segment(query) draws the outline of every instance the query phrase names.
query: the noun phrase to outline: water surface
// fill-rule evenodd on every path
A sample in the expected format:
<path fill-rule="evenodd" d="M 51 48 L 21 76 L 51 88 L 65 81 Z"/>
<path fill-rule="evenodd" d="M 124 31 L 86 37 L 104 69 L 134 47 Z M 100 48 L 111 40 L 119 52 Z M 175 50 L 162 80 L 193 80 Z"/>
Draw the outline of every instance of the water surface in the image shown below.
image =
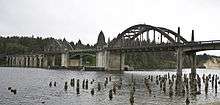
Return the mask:
<path fill-rule="evenodd" d="M 18 68 L 4 67 L 0 67 L 0 104 L 3 105 L 66 105 L 129 105 L 129 102 L 131 77 L 132 73 L 136 82 L 136 91 L 134 95 L 135 101 L 135 105 L 185 105 L 186 96 L 177 96 L 169 97 L 168 92 L 164 93 L 159 87 L 156 83 L 152 83 L 152 94 L 149 94 L 145 87 L 143 79 L 149 75 L 155 75 L 155 76 L 159 74 L 163 75 L 168 73 L 174 74 L 176 70 L 164 70 L 142 71 L 126 71 L 121 74 L 109 73 L 105 72 L 85 71 L 54 70 L 43 69 L 37 68 Z M 205 95 L 204 90 L 204 85 L 202 82 L 202 94 L 195 97 L 189 96 L 191 104 L 199 104 L 212 102 L 220 99 L 220 88 L 218 85 L 218 92 L 219 93 L 215 94 L 214 89 L 211 88 L 211 82 L 209 86 L 209 91 L 208 95 Z M 108 94 L 109 90 L 113 88 L 113 82 L 118 83 L 121 77 L 122 79 L 122 89 L 117 91 L 116 95 L 113 96 L 113 100 L 109 101 Z M 71 78 L 80 79 L 80 95 L 76 95 L 76 87 L 70 87 L 69 83 Z M 197 69 L 197 73 L 201 76 L 204 74 L 218 74 L 220 77 L 220 70 L 208 69 Z M 89 88 L 88 90 L 81 88 L 83 79 L 89 79 Z M 111 80 L 105 89 L 103 83 L 104 85 L 105 78 L 110 76 L 112 77 L 112 82 Z M 57 81 L 57 87 L 52 86 L 52 88 L 48 85 L 50 81 Z M 102 87 L 101 91 L 97 92 L 97 85 L 98 81 L 102 83 Z M 15 95 L 7 89 L 11 86 L 13 89 L 17 89 L 17 94 Z M 68 90 L 64 92 L 64 82 L 68 80 Z M 90 93 L 90 90 L 95 87 L 95 94 L 93 97 Z M 184 69 L 182 73 L 188 73 L 191 71 L 188 69 Z M 96 81 L 91 85 L 90 82 L 93 78 Z"/>

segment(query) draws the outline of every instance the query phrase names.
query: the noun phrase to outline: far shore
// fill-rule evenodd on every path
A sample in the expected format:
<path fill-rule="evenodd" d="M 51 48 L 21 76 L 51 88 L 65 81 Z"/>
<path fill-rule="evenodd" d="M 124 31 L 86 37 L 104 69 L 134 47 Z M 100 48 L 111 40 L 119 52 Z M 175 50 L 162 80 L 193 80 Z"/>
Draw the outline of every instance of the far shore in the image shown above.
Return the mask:
<path fill-rule="evenodd" d="M 201 105 L 220 105 L 220 101 L 216 101 L 218 102 L 214 102 L 203 104 L 198 104 Z"/>

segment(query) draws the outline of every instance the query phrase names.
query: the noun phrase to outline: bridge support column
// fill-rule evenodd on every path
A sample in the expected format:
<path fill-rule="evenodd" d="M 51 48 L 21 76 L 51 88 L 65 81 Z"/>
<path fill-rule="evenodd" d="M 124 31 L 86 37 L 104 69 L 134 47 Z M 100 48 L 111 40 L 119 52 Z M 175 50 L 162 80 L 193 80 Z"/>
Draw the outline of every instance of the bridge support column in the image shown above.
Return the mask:
<path fill-rule="evenodd" d="M 125 54 L 122 52 L 107 51 L 106 51 L 102 53 L 103 57 L 102 58 L 102 62 L 104 65 L 102 66 L 106 67 L 104 68 L 108 70 L 112 70 L 123 71 L 124 69 L 124 64 Z"/>
<path fill-rule="evenodd" d="M 191 73 L 193 78 L 197 77 L 196 76 L 196 52 L 193 52 L 191 55 Z M 194 42 L 194 30 L 192 30 L 191 42 Z"/>
<path fill-rule="evenodd" d="M 21 67 L 24 67 L 25 66 L 24 61 L 25 60 L 23 56 L 21 56 Z"/>
<path fill-rule="evenodd" d="M 175 88 L 177 96 L 178 94 L 179 96 L 181 92 L 183 87 L 182 84 L 182 68 L 183 54 L 182 48 L 179 46 L 180 42 L 180 29 L 178 26 L 178 35 L 177 39 L 178 43 L 177 56 L 177 73 L 176 84 Z"/>
<path fill-rule="evenodd" d="M 17 58 L 16 62 L 17 60 L 17 67 L 20 67 L 21 65 L 21 57 L 19 56 L 15 57 Z"/>
<path fill-rule="evenodd" d="M 43 67 L 47 68 L 48 66 L 48 57 L 45 55 L 44 54 L 43 61 Z"/>
<path fill-rule="evenodd" d="M 42 61 L 43 57 L 41 55 L 38 57 L 39 61 L 39 66 L 41 69 L 42 65 Z"/>
<path fill-rule="evenodd" d="M 29 66 L 32 67 L 33 67 L 33 57 L 31 55 L 29 58 Z"/>
<path fill-rule="evenodd" d="M 182 76 L 182 67 L 183 55 L 183 51 L 180 49 L 178 49 L 177 52 L 177 76 Z"/>
<path fill-rule="evenodd" d="M 6 57 L 8 58 L 7 66 L 9 66 L 10 68 L 11 64 L 11 57 L 10 56 Z"/>
<path fill-rule="evenodd" d="M 108 56 L 109 51 L 99 51 L 98 53 L 97 51 L 96 58 L 96 66 L 99 67 L 104 67 L 106 71 L 108 68 L 108 60 L 109 54 Z"/>
<path fill-rule="evenodd" d="M 55 66 L 55 55 L 53 55 L 52 58 L 52 65 L 50 66 Z"/>
<path fill-rule="evenodd" d="M 26 56 L 26 67 L 29 67 L 29 58 L 30 57 Z"/>
<path fill-rule="evenodd" d="M 16 55 L 15 60 L 16 58 L 15 63 L 16 61 L 15 66 L 18 67 L 19 65 L 19 57 L 17 56 Z"/>
<path fill-rule="evenodd" d="M 15 66 L 16 64 L 16 59 L 13 55 L 12 60 L 12 66 Z"/>
<path fill-rule="evenodd" d="M 13 58 L 11 57 L 10 57 L 9 65 L 12 67 L 13 65 L 12 66 L 13 62 Z"/>
<path fill-rule="evenodd" d="M 9 62 L 9 57 L 7 55 L 5 60 L 6 60 L 5 66 L 8 66 Z"/>
<path fill-rule="evenodd" d="M 38 56 L 34 55 L 33 62 L 33 67 L 37 67 L 37 57 Z"/>
<path fill-rule="evenodd" d="M 27 67 L 27 58 L 28 57 L 24 56 L 24 67 Z"/>
<path fill-rule="evenodd" d="M 61 66 L 64 67 L 68 67 L 69 55 L 68 53 L 64 53 L 62 54 L 61 55 Z M 82 59 L 81 61 L 82 57 L 80 57 L 80 67 L 81 65 Z"/>
<path fill-rule="evenodd" d="M 196 52 L 195 54 L 194 52 L 189 55 L 190 57 L 191 63 L 191 67 L 190 82 L 190 86 L 191 94 L 195 95 L 197 91 L 197 87 L 196 72 Z"/>
<path fill-rule="evenodd" d="M 189 56 L 191 56 L 191 74 L 194 79 L 196 76 L 196 53 L 193 53 Z"/>

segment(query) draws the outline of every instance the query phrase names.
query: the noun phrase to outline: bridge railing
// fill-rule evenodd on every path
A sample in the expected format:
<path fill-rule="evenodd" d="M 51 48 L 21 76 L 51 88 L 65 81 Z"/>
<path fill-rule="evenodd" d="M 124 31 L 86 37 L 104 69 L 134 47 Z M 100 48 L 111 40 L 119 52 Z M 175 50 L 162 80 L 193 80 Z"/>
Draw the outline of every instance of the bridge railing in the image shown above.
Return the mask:
<path fill-rule="evenodd" d="M 211 44 L 220 43 L 220 40 L 211 40 L 209 41 L 203 41 L 191 42 L 185 43 L 187 44 L 191 44 L 193 45 L 198 44 L 196 45 L 200 44 L 198 45 L 207 44 Z"/>

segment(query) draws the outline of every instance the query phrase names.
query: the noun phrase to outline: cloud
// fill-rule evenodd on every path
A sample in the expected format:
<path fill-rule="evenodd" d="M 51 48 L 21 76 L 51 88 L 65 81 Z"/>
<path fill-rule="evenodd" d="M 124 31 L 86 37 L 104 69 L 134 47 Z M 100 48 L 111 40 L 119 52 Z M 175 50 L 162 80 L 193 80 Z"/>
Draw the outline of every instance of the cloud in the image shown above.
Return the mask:
<path fill-rule="evenodd" d="M 116 37 L 118 33 L 133 25 L 142 23 L 159 26 L 166 27 L 176 31 L 178 26 L 182 27 L 181 28 L 181 35 L 190 40 L 191 35 L 191 30 L 194 29 L 196 34 L 195 35 L 195 40 L 207 40 L 220 39 L 219 33 L 220 22 L 218 19 L 220 18 L 220 14 L 218 14 L 220 2 L 219 0 L 148 0 L 0 0 L 0 33 L 4 33 L 7 35 L 10 33 L 29 33 L 26 35 L 30 35 L 34 34 L 40 36 L 47 37 L 51 36 L 57 38 L 65 38 L 69 41 L 77 41 L 81 38 L 83 43 L 89 43 L 93 44 L 96 42 L 98 34 L 103 29 L 105 36 L 111 38 Z"/>

